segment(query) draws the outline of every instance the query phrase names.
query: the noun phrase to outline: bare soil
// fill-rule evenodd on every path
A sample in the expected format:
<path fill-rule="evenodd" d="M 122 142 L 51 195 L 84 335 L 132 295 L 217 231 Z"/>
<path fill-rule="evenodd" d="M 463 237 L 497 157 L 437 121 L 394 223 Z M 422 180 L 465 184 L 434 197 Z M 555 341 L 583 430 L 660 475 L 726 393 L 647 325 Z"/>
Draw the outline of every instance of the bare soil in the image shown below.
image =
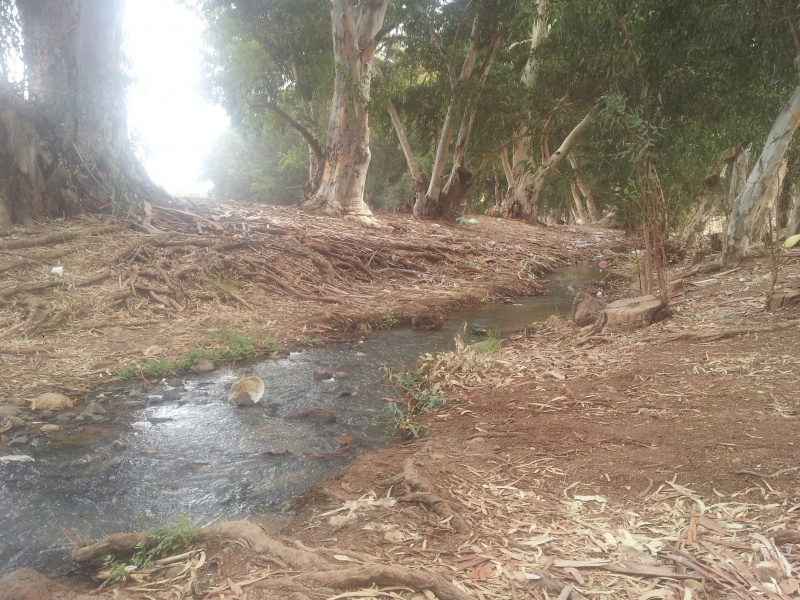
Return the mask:
<path fill-rule="evenodd" d="M 403 598 L 417 600 L 551 598 L 797 598 L 800 587 L 800 439 L 800 313 L 796 307 L 766 312 L 771 261 L 757 255 L 733 272 L 701 272 L 686 265 L 672 267 L 671 279 L 687 273 L 683 289 L 672 296 L 670 316 L 654 325 L 631 332 L 591 332 L 556 317 L 511 336 L 496 353 L 478 354 L 467 347 L 435 357 L 426 367 L 430 382 L 440 382 L 448 401 L 436 411 L 418 418 L 423 427 L 420 437 L 357 458 L 347 470 L 297 499 L 298 515 L 216 525 L 200 533 L 196 553 L 177 562 L 178 567 L 132 576 L 125 588 L 105 589 L 91 597 L 140 598 Z M 259 307 L 278 305 L 269 330 L 279 339 L 295 340 L 313 327 L 334 327 L 338 333 L 376 319 L 358 319 L 358 315 L 396 314 L 407 318 L 428 298 L 443 305 L 467 294 L 479 299 L 523 292 L 539 281 L 532 264 L 554 266 L 601 253 L 612 260 L 605 295 L 621 295 L 636 271 L 616 236 L 603 250 L 582 242 L 601 238 L 582 228 L 534 228 L 482 219 L 480 227 L 465 229 L 390 217 L 392 242 L 340 225 L 323 235 L 324 222 L 302 216 L 299 239 L 348 247 L 366 265 L 373 253 L 396 265 L 402 236 L 440 244 L 441 259 L 388 268 L 415 271 L 414 280 L 401 275 L 356 286 L 357 268 L 334 288 L 354 294 L 335 304 L 335 315 L 316 302 L 275 294 L 264 304 L 243 276 L 242 296 Z M 137 330 L 118 325 L 134 348 L 156 343 L 179 352 L 193 328 L 245 322 L 240 306 L 217 298 L 220 315 L 194 315 L 203 305 L 175 312 L 166 322 Z M 800 255 L 788 252 L 781 257 L 777 291 L 800 287 Z M 75 556 L 86 564 L 139 539 L 124 538 L 80 549 Z M 319 312 L 298 324 L 289 318 L 298 308 Z M 329 288 L 306 285 L 304 293 L 337 297 Z M 56 358 L 45 358 L 38 368 L 44 374 Z M 467 261 L 481 269 L 465 271 Z M 148 303 L 135 310 L 155 310 Z"/>

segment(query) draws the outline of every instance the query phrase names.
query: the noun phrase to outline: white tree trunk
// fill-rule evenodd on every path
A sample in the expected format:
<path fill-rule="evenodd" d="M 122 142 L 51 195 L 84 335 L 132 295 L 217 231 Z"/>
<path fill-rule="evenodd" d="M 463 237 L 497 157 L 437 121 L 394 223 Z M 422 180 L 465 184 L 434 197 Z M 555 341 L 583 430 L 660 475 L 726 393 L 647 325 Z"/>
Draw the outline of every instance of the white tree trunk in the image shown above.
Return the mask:
<path fill-rule="evenodd" d="M 366 226 L 381 227 L 380 223 L 374 218 L 364 199 L 364 188 L 371 155 L 369 147 L 370 131 L 368 120 L 368 105 L 370 94 L 373 60 L 388 3 L 388 0 L 362 0 L 359 5 L 357 23 L 354 18 L 353 0 L 332 0 L 331 7 L 333 42 L 336 70 L 330 120 L 328 127 L 324 167 L 320 187 L 305 206 L 330 215 L 355 220 Z"/>
<path fill-rule="evenodd" d="M 578 170 L 578 163 L 577 159 L 572 152 L 568 152 L 568 159 L 575 175 L 575 180 L 579 190 L 585 201 L 588 211 L 589 222 L 598 222 L 601 217 L 596 204 L 594 201 L 591 189 L 582 178 Z"/>
<path fill-rule="evenodd" d="M 573 199 L 575 206 L 576 221 L 580 224 L 587 224 L 587 218 L 586 211 L 583 205 L 583 201 L 580 193 L 576 184 L 573 182 L 570 186 Z"/>
<path fill-rule="evenodd" d="M 419 203 L 424 203 L 426 191 L 420 165 L 413 153 L 412 149 L 401 120 L 396 108 L 393 102 L 389 102 L 388 107 L 389 115 L 407 162 L 407 165 L 411 174 L 415 192 L 415 205 Z"/>
<path fill-rule="evenodd" d="M 767 207 L 769 186 L 775 182 L 786 151 L 800 122 L 800 86 L 798 86 L 776 119 L 760 157 L 749 176 L 745 185 L 735 202 L 723 236 L 723 264 L 727 265 L 739 261 L 748 254 L 751 238 Z"/>
<path fill-rule="evenodd" d="M 792 201 L 789 214 L 787 229 L 787 237 L 793 235 L 800 233 L 800 191 L 794 186 L 792 186 L 792 190 L 791 197 Z"/>

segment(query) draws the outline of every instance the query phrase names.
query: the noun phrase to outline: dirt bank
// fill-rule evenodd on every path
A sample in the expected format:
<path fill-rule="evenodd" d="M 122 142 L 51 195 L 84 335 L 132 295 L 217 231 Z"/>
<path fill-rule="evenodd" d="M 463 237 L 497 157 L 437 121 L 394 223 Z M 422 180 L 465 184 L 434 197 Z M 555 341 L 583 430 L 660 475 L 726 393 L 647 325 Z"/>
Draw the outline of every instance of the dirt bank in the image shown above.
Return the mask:
<path fill-rule="evenodd" d="M 538 292 L 541 278 L 552 269 L 620 248 L 620 234 L 577 228 L 531 228 L 518 223 L 481 218 L 479 225 L 457 226 L 419 221 L 403 215 L 382 215 L 391 232 L 375 232 L 341 221 L 308 215 L 289 208 L 236 204 L 157 213 L 151 221 L 161 233 L 139 233 L 123 222 L 108 222 L 90 218 L 6 230 L 0 233 L 0 355 L 4 376 L 0 382 L 0 398 L 32 398 L 46 390 L 79 396 L 120 374 L 137 375 L 133 365 L 146 365 L 144 376 L 168 372 L 171 366 L 190 367 L 200 357 L 244 356 L 338 337 L 347 333 L 410 323 L 413 316 L 433 306 L 447 311 L 465 304 Z M 246 348 L 227 348 L 225 343 L 238 334 L 246 336 Z"/>

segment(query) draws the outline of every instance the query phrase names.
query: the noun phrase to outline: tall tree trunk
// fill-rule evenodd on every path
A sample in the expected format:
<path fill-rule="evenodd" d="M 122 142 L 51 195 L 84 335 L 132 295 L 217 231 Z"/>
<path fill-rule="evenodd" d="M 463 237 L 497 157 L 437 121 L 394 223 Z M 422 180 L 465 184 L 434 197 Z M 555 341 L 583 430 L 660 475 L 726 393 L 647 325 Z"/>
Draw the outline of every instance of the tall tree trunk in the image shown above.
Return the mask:
<path fill-rule="evenodd" d="M 404 154 L 413 182 L 415 193 L 415 206 L 418 204 L 424 205 L 426 196 L 426 188 L 420 165 L 414 154 L 407 136 L 401 119 L 393 102 L 389 101 L 388 108 L 389 115 Z"/>
<path fill-rule="evenodd" d="M 570 186 L 575 208 L 576 221 L 580 224 L 587 224 L 587 216 L 586 211 L 583 205 L 583 200 L 576 184 L 573 182 Z"/>
<path fill-rule="evenodd" d="M 727 223 L 723 238 L 723 264 L 727 265 L 738 262 L 747 255 L 754 230 L 760 222 L 767 207 L 769 186 L 775 182 L 782 160 L 800 121 L 800 86 L 798 86 L 776 119 L 760 157 L 749 176 L 743 189 L 736 199 L 734 206 Z"/>
<path fill-rule="evenodd" d="M 572 152 L 568 152 L 568 159 L 575 175 L 575 180 L 578 188 L 586 203 L 588 211 L 588 216 L 591 222 L 598 222 L 601 217 L 593 197 L 591 189 L 585 182 L 580 175 L 578 168 L 578 163 L 577 159 Z"/>
<path fill-rule="evenodd" d="M 364 199 L 364 188 L 371 155 L 369 147 L 370 135 L 368 115 L 373 59 L 378 44 L 385 31 L 381 29 L 389 0 L 364 0 L 360 1 L 357 22 L 354 17 L 353 0 L 332 0 L 331 5 L 333 43 L 336 70 L 330 120 L 328 125 L 324 167 L 319 188 L 304 206 L 334 216 L 342 216 L 370 227 L 381 227 L 380 223 L 374 218 Z"/>
<path fill-rule="evenodd" d="M 146 200 L 167 201 L 168 194 L 151 182 L 133 153 L 127 133 L 125 91 L 121 46 L 124 0 L 17 0 L 23 40 L 27 98 L 5 83 L 0 93 L 0 223 L 23 222 L 43 216 L 72 214 L 88 207 L 86 201 L 106 205 L 109 200 L 116 213 L 135 212 Z"/>

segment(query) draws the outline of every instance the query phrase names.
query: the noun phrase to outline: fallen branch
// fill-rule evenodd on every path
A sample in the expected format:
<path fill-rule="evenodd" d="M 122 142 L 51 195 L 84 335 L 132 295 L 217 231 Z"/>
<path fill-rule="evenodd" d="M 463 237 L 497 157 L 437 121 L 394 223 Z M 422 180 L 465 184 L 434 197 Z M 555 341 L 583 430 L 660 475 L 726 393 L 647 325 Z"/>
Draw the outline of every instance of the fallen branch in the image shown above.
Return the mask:
<path fill-rule="evenodd" d="M 82 237 L 87 237 L 95 235 L 100 235 L 117 231 L 120 227 L 116 224 L 109 224 L 87 232 L 78 230 L 58 232 L 33 238 L 14 240 L 10 240 L 0 243 L 0 250 L 10 250 L 64 243 Z"/>
<path fill-rule="evenodd" d="M 800 320 L 795 320 L 789 322 L 766 327 L 735 328 L 731 329 L 702 332 L 690 331 L 680 333 L 665 337 L 658 337 L 654 336 L 641 340 L 645 343 L 657 341 L 662 342 L 670 342 L 682 340 L 688 340 L 704 342 L 718 341 L 724 339 L 741 335 L 747 335 L 765 333 L 769 333 L 789 329 L 800 325 Z"/>

